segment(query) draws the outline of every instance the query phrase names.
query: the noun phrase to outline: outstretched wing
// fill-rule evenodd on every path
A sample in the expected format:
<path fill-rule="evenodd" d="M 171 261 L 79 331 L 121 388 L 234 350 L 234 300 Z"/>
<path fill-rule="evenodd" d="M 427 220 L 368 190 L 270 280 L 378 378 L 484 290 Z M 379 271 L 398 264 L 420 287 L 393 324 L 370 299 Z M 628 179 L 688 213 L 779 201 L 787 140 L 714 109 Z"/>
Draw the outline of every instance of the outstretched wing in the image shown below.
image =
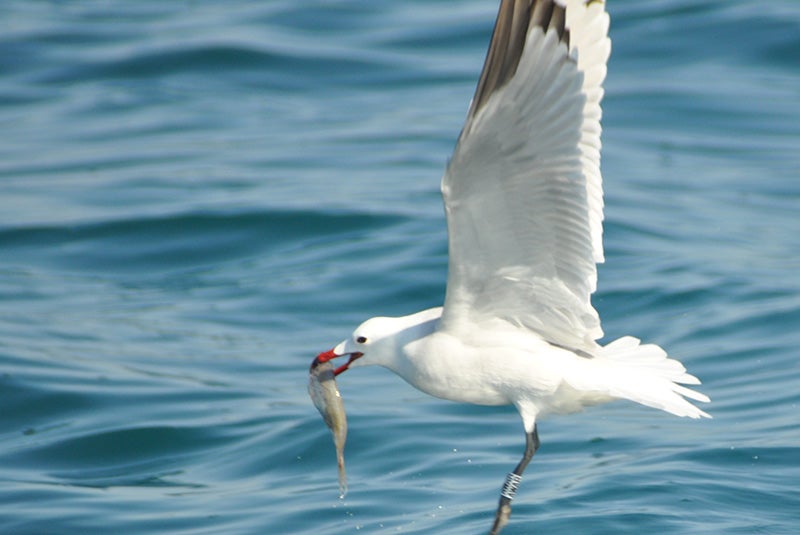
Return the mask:
<path fill-rule="evenodd" d="M 607 35 L 609 19 L 601 0 L 503 0 L 479 83 L 456 148 L 441 183 L 448 221 L 450 266 L 441 329 L 459 331 L 496 317 L 533 330 L 549 342 L 577 349 L 593 350 L 602 334 L 599 318 L 589 299 L 596 288 L 596 263 L 603 261 L 602 238 L 603 201 L 600 168 L 601 101 L 610 43 Z"/>

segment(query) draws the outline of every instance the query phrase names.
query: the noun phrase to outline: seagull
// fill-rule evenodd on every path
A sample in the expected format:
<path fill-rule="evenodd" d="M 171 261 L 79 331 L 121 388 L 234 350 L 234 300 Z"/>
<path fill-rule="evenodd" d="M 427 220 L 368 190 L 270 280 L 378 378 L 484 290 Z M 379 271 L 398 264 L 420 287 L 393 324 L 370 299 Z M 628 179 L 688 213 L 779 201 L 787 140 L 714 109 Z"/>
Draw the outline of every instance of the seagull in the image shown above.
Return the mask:
<path fill-rule="evenodd" d="M 348 360 L 336 369 L 336 375 L 362 365 L 384 366 L 426 394 L 452 401 L 494 406 L 514 405 L 521 416 L 526 438 L 523 457 L 505 479 L 490 534 L 498 534 L 508 522 L 513 500 L 524 471 L 540 444 L 536 423 L 544 416 L 573 413 L 600 403 L 623 399 L 689 418 L 711 417 L 689 401 L 710 402 L 708 396 L 681 385 L 697 385 L 701 382 L 658 346 L 627 335 L 603 345 L 597 341 L 603 337 L 599 316 L 589 300 L 597 284 L 596 264 L 604 261 L 602 239 L 603 202 L 600 166 L 601 102 L 610 51 L 609 17 L 602 0 L 502 0 L 482 72 L 464 125 L 440 185 L 447 219 L 449 264 L 444 305 L 401 317 L 372 317 L 356 328 L 350 337 L 316 357 L 321 362 L 347 356 Z"/>

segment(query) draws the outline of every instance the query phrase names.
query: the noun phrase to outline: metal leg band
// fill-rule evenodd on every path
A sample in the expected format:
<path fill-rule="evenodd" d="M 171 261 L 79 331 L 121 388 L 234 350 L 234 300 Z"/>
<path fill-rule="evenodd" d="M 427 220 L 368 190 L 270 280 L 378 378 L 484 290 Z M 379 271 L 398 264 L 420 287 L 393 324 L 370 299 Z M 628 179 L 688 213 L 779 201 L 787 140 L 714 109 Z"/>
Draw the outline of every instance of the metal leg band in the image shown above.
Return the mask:
<path fill-rule="evenodd" d="M 512 501 L 522 479 L 522 476 L 512 472 L 508 474 L 506 480 L 504 484 L 501 492 L 501 496 L 506 498 Z"/>

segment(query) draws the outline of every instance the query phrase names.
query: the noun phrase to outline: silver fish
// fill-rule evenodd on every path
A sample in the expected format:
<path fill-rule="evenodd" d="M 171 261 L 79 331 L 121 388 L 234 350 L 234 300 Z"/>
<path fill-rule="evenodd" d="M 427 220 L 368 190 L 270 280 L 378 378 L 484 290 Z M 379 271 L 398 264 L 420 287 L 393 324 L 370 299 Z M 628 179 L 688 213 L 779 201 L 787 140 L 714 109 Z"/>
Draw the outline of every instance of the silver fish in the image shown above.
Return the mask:
<path fill-rule="evenodd" d="M 334 367 L 331 361 L 323 362 L 315 358 L 310 367 L 308 391 L 313 403 L 322 416 L 325 422 L 332 432 L 337 455 L 340 495 L 340 499 L 346 495 L 347 487 L 344 458 L 343 454 L 347 433 L 347 420 L 343 401 L 335 380 Z"/>

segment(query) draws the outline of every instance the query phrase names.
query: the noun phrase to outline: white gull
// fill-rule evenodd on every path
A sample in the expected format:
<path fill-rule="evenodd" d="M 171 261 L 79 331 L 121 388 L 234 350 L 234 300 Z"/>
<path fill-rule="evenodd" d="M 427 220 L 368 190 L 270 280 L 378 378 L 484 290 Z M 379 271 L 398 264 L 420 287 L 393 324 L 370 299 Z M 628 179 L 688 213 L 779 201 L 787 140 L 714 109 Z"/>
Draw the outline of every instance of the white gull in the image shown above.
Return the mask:
<path fill-rule="evenodd" d="M 502 0 L 487 56 L 462 132 L 441 183 L 449 232 L 449 267 L 445 305 L 402 317 L 374 317 L 357 327 L 351 337 L 317 357 L 321 362 L 348 355 L 348 362 L 337 369 L 337 375 L 351 367 L 374 364 L 386 367 L 423 392 L 443 399 L 485 405 L 514 405 L 522 417 L 526 438 L 525 454 L 504 484 L 491 533 L 497 534 L 508 521 L 510 506 L 522 474 L 539 445 L 536 422 L 545 415 L 570 413 L 603 402 L 622 398 L 692 419 L 709 416 L 684 398 L 707 403 L 709 397 L 680 385 L 701 383 L 659 346 L 626 336 L 601 346 L 597 341 L 603 336 L 599 317 L 590 300 L 597 283 L 596 263 L 603 262 L 602 231 L 603 207 L 600 165 L 601 102 L 610 48 L 609 17 L 601 0 Z"/>

